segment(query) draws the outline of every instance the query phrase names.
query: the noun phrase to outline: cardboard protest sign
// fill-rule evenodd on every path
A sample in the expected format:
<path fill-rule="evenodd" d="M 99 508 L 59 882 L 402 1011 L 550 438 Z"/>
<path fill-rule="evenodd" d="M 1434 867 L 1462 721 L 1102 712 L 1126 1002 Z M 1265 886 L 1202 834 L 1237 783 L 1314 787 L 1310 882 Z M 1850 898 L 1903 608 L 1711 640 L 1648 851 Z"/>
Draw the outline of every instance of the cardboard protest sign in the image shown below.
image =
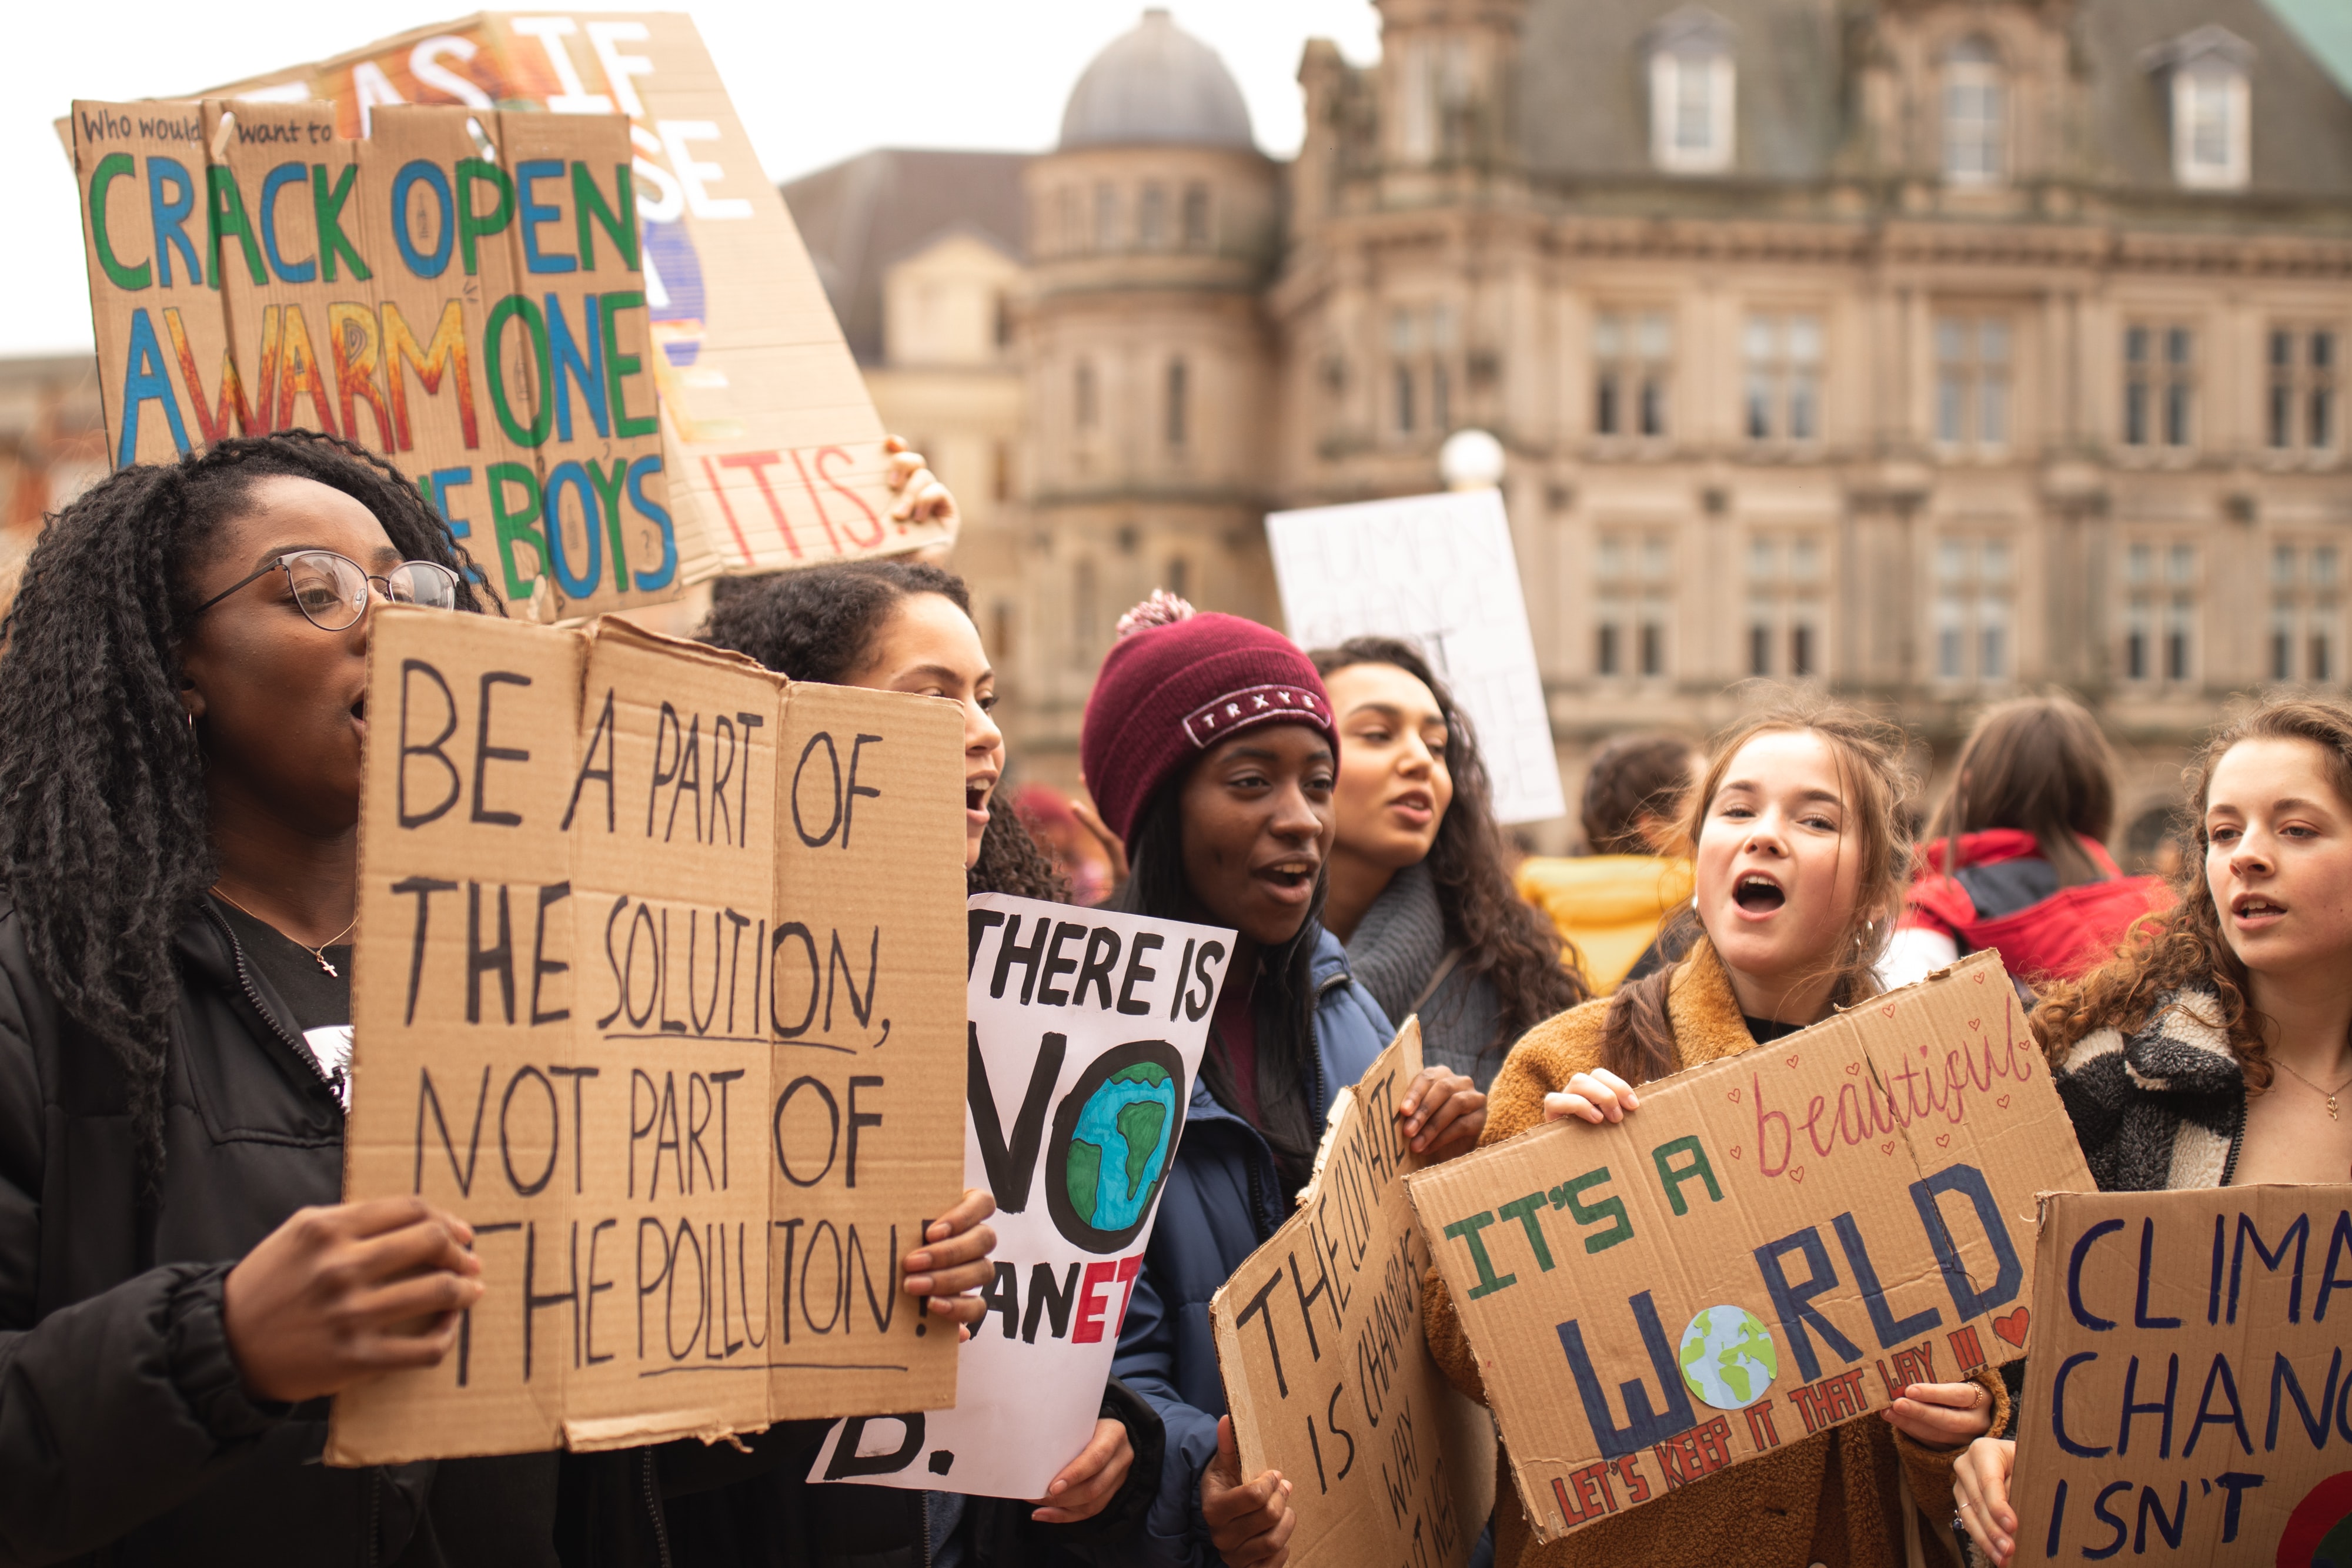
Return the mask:
<path fill-rule="evenodd" d="M 961 724 L 952 706 L 901 695 L 786 684 L 747 660 L 603 620 L 580 632 L 442 612 L 379 607 L 371 624 L 346 1197 L 418 1194 L 473 1224 L 488 1287 L 442 1366 L 370 1382 L 337 1398 L 329 1454 L 339 1464 L 618 1445 L 953 1401 L 955 1336 L 930 1333 L 899 1287 L 899 1259 L 960 1192 L 961 988 L 952 965 L 962 886 Z"/>
<path fill-rule="evenodd" d="M 1037 1498 L 1089 1439 L 1167 1173 L 1174 1158 L 1234 937 L 1228 930 L 988 894 L 968 901 L 966 1185 L 987 1187 L 997 1198 L 995 1273 L 985 1316 L 961 1348 L 954 1408 L 840 1423 L 822 1445 L 807 1479 L 1019 1498 Z"/>
<path fill-rule="evenodd" d="M 2344 1364 L 2352 1333 L 2352 1186 L 2269 1186 L 2158 1193 L 2053 1193 L 2042 1207 L 2032 1309 L 2037 1334 L 2019 1422 L 2012 1500 L 2020 1524 L 2012 1563 L 2103 1560 L 2128 1549 L 2131 1560 L 2177 1563 L 2242 1563 L 2313 1568 L 2352 1563 L 2352 1371 Z"/>
<path fill-rule="evenodd" d="M 1449 1568 L 1465 1562 L 1491 1508 L 1495 1479 L 1493 1429 L 1484 1412 L 1453 1388 L 1431 1359 L 1422 1328 L 1421 1295 L 1430 1254 L 1414 1223 L 1402 1178 L 1420 1163 L 1402 1135 L 1392 1108 L 1423 1065 L 1418 1021 L 1409 1019 L 1392 1043 L 1334 1103 L 1313 1178 L 1299 1210 L 1212 1298 L 1212 1321 L 1244 1475 L 1276 1469 L 1293 1482 L 1297 1523 L 1289 1542 L 1290 1560 L 1306 1567 L 1391 1560 Z"/>
<path fill-rule="evenodd" d="M 1885 1407 L 1909 1382 L 1949 1381 L 2025 1354 L 2033 1325 L 2031 1228 L 2038 1192 L 2093 1186 L 2065 1113 L 1996 954 L 1988 952 L 1801 1032 L 1644 1088 L 1640 1109 L 1615 1126 L 1559 1122 L 1408 1178 L 1411 1197 L 1479 1363 L 1534 1532 L 1548 1542 L 1818 1431 Z"/>
<path fill-rule="evenodd" d="M 344 138 L 330 104 L 214 100 L 74 106 L 71 120 L 110 440 L 116 464 L 160 460 L 236 435 L 305 427 L 344 436 L 383 455 L 425 488 L 497 594 L 554 619 L 660 601 L 719 568 L 698 532 L 677 528 L 658 423 L 628 127 L 622 120 L 407 107 L 378 111 L 369 140 Z"/>
<path fill-rule="evenodd" d="M 1405 638 L 1416 643 L 1471 719 L 1493 786 L 1496 815 L 1505 824 L 1548 820 L 1566 813 L 1551 730 L 1501 493 L 1492 490 L 1422 496 L 1270 514 L 1265 524 L 1290 636 L 1309 650 L 1367 633 Z"/>
<path fill-rule="evenodd" d="M 910 528 L 890 521 L 882 428 L 803 241 L 773 183 L 767 179 L 690 17 L 678 13 L 486 14 L 409 31 L 324 61 L 251 77 L 212 96 L 331 99 L 339 135 L 363 137 L 389 105 L 541 106 L 556 117 L 617 114 L 627 121 L 637 222 L 643 237 L 645 311 L 621 318 L 652 340 L 644 361 L 659 384 L 670 502 L 682 544 L 681 581 L 696 582 L 716 571 L 765 571 L 840 557 L 908 549 L 945 538 L 935 524 Z M 550 249 L 572 230 L 553 222 L 544 231 Z"/>

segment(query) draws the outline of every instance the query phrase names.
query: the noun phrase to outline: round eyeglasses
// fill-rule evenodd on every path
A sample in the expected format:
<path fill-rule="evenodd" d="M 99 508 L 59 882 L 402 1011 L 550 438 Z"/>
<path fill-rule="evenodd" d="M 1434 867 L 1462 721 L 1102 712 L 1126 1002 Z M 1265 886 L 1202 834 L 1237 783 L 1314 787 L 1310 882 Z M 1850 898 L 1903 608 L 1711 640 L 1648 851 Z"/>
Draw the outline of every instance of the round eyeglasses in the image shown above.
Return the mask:
<path fill-rule="evenodd" d="M 323 631 L 341 632 L 356 624 L 365 612 L 370 584 L 381 585 L 387 601 L 436 609 L 456 609 L 458 580 L 454 572 L 437 563 L 414 560 L 401 562 L 383 576 L 371 576 L 359 564 L 335 552 L 316 549 L 290 552 L 276 559 L 194 609 L 191 620 L 272 571 L 285 572 L 295 605 L 310 622 Z"/>

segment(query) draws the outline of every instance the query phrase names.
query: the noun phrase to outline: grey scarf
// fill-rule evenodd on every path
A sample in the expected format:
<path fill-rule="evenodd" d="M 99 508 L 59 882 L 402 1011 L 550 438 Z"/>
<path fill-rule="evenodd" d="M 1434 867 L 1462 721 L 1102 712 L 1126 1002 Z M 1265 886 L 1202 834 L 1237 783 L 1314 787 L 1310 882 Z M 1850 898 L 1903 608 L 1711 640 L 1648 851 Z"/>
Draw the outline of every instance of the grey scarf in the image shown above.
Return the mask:
<path fill-rule="evenodd" d="M 1434 881 L 1424 864 L 1400 870 L 1366 914 L 1346 948 L 1350 968 L 1394 1024 L 1401 1026 L 1448 951 L 1444 922 Z M 1482 1092 L 1487 1088 L 1507 1053 L 1496 1040 L 1500 1018 L 1500 1001 L 1489 978 L 1465 973 L 1458 964 L 1420 1009 L 1424 1061 L 1470 1075 Z"/>

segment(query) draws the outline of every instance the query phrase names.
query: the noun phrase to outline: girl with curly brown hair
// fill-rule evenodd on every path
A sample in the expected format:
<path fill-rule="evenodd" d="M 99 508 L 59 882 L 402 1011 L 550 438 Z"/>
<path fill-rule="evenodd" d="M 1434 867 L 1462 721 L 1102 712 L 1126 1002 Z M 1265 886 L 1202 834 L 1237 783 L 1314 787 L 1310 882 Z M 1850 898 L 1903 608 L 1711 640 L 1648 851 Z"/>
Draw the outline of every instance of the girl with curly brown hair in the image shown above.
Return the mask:
<path fill-rule="evenodd" d="M 2283 697 L 2254 707 L 2215 730 L 2187 775 L 2189 828 L 2200 854 L 2182 867 L 2177 905 L 2101 968 L 2044 990 L 2032 1019 L 2093 1175 L 2103 1190 L 2172 1190 L 2271 1182 L 2344 1182 L 2352 1172 L 2352 707 L 2329 700 Z M 1956 1472 L 1955 1500 L 1975 1546 L 1998 1564 L 2009 1562 L 2018 1524 L 2007 1495 L 2014 1443 L 1989 1438 L 1976 1444 Z"/>
<path fill-rule="evenodd" d="M 1390 637 L 1360 637 L 1309 654 L 1325 680 L 1343 741 L 1333 801 L 1337 822 L 1324 925 L 1343 943 L 1357 976 L 1393 1020 L 1420 1015 L 1424 1060 L 1468 1075 L 1482 1092 L 1491 1082 L 1511 1041 L 1540 1020 L 1588 998 L 1592 990 L 1551 924 L 1517 895 L 1506 873 L 1486 773 L 1468 721 L 1415 646 Z"/>

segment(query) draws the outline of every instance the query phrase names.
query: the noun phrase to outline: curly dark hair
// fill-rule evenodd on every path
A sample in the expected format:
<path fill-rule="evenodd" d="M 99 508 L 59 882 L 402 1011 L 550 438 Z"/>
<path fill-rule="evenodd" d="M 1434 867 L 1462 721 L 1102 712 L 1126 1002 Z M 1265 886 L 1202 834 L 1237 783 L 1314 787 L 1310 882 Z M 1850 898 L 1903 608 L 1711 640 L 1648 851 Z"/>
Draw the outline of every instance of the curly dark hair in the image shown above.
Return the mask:
<path fill-rule="evenodd" d="M 1462 950 L 1461 971 L 1490 978 L 1500 1002 L 1498 1033 L 1485 1051 L 1501 1051 L 1537 1023 L 1591 998 L 1580 956 L 1548 919 L 1518 896 L 1505 866 L 1489 781 L 1471 723 L 1414 644 L 1394 638 L 1364 635 L 1309 654 L 1322 676 L 1356 664 L 1385 664 L 1404 671 L 1429 689 L 1447 724 L 1445 765 L 1454 791 L 1426 861 L 1436 887 L 1448 946 Z"/>
<path fill-rule="evenodd" d="M 2127 1036 L 2143 1029 L 2168 994 L 2187 987 L 2216 992 L 2223 1015 L 2219 1021 L 2252 1091 L 2267 1090 L 2274 1075 L 2258 1015 L 2248 996 L 2249 972 L 2225 939 L 2205 867 L 2210 837 L 2204 820 L 2213 772 L 2224 755 L 2239 743 L 2261 738 L 2309 741 L 2322 751 L 2331 781 L 2344 803 L 2352 804 L 2352 706 L 2327 698 L 2277 697 L 2250 707 L 2214 728 L 2184 775 L 2184 797 L 2177 831 L 2194 852 L 2185 853 L 2171 881 L 2178 901 L 2168 911 L 2137 920 L 2112 959 L 2074 982 L 2055 981 L 2042 988 L 2030 1021 L 2053 1068 L 2085 1036 L 2110 1025 Z"/>
<path fill-rule="evenodd" d="M 1645 733 L 1612 737 L 1591 758 L 1581 799 L 1580 821 L 1590 851 L 1596 855 L 1655 855 L 1657 849 L 1643 833 L 1642 825 L 1645 818 L 1662 825 L 1674 820 L 1681 793 L 1689 786 L 1696 747 L 1685 737 L 1664 733 Z"/>
<path fill-rule="evenodd" d="M 226 440 L 175 463 L 120 469 L 47 519 L 0 634 L 0 872 L 21 920 L 33 968 L 67 1013 L 115 1051 L 124 1075 L 145 1192 L 152 1197 L 163 1172 L 163 1092 L 171 1013 L 181 992 L 173 939 L 218 872 L 209 826 L 204 759 L 180 696 L 178 649 L 194 603 L 187 575 L 259 480 L 281 476 L 313 479 L 366 505 L 404 558 L 436 561 L 458 573 L 460 606 L 479 612 L 473 562 L 414 485 L 388 462 L 333 435 L 296 431 Z"/>
<path fill-rule="evenodd" d="M 714 589 L 712 612 L 700 637 L 713 645 L 744 653 L 792 680 L 839 685 L 864 664 L 875 637 L 902 599 L 919 593 L 940 594 L 970 617 L 970 592 L 961 577 L 929 563 L 891 557 L 833 563 L 760 577 L 722 580 Z M 1067 903 L 1070 888 L 1000 788 L 998 804 L 982 836 L 978 860 L 966 873 L 969 893 L 1000 893 Z"/>

